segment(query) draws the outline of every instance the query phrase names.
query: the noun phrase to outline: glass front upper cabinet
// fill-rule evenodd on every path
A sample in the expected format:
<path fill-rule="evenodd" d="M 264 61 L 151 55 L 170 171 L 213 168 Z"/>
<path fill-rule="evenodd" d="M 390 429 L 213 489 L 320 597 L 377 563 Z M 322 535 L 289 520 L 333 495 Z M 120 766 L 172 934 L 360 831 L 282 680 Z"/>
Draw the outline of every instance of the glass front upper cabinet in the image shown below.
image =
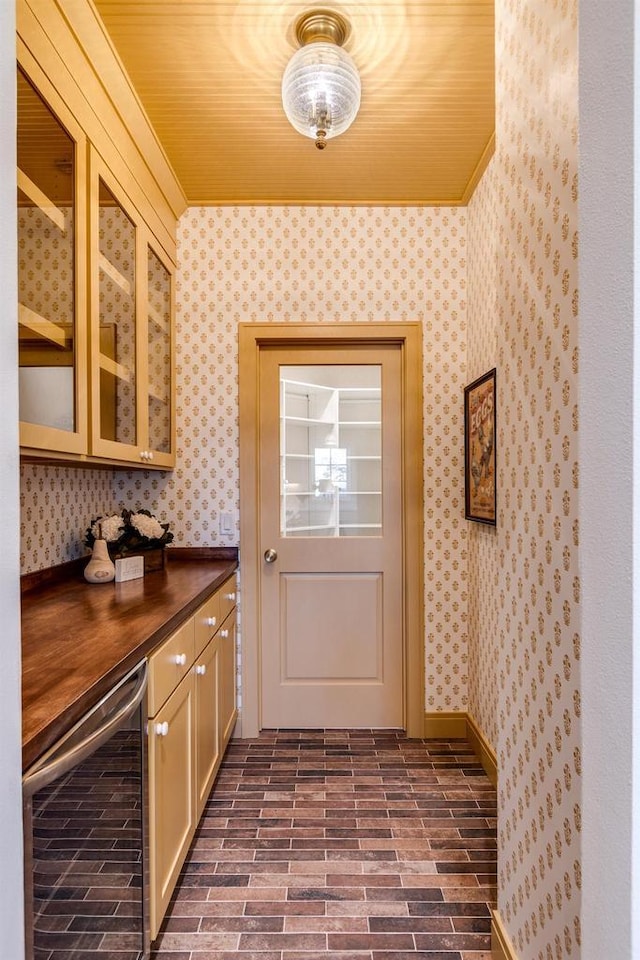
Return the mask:
<path fill-rule="evenodd" d="M 173 376 L 172 371 L 172 269 L 168 258 L 162 258 L 151 244 L 148 230 L 140 217 L 102 167 L 97 157 L 92 157 L 92 249 L 93 317 L 92 340 L 93 395 L 92 453 L 99 456 L 127 460 L 152 467 L 173 466 L 172 423 Z"/>
<path fill-rule="evenodd" d="M 17 203 L 20 443 L 25 448 L 84 454 L 87 450 L 86 327 L 85 244 L 78 238 L 86 219 L 86 139 L 53 90 L 47 88 L 47 100 L 19 67 L 17 73 Z"/>
<path fill-rule="evenodd" d="M 172 359 L 173 354 L 172 343 L 173 315 L 172 272 L 156 251 L 149 245 L 147 251 L 147 399 L 147 415 L 148 445 L 155 458 L 172 455 L 172 406 L 173 382 Z"/>

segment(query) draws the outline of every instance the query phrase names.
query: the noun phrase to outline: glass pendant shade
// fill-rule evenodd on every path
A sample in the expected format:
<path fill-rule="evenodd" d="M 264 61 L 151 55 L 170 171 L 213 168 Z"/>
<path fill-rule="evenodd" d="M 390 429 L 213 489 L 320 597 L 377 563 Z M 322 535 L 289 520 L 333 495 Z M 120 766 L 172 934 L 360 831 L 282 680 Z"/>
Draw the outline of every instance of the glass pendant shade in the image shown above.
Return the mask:
<path fill-rule="evenodd" d="M 284 74 L 282 84 L 282 98 L 285 114 L 294 128 L 300 133 L 315 140 L 318 148 L 323 149 L 327 140 L 344 132 L 356 117 L 360 103 L 361 88 L 359 74 L 351 56 L 335 43 L 319 41 L 303 46 L 291 57 Z"/>

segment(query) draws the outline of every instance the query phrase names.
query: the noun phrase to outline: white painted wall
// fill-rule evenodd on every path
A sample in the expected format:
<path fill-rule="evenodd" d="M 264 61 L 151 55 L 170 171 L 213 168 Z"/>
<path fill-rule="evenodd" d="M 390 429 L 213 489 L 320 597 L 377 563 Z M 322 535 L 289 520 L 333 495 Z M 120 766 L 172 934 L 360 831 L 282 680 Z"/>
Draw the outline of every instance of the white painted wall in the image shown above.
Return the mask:
<path fill-rule="evenodd" d="M 15 4 L 6 0 L 0 4 L 0 225 L 0 289 L 2 293 L 2 318 L 0 324 L 0 396 L 2 400 L 2 415 L 0 421 L 0 495 L 1 512 L 0 593 L 2 668 L 0 672 L 0 698 L 2 722 L 0 741 L 0 956 L 6 960 L 19 960 L 24 955 L 21 799 L 20 645 L 19 622 L 19 524 L 18 437 L 17 313 L 15 107 Z"/>
<path fill-rule="evenodd" d="M 640 953 L 638 938 L 640 861 L 637 841 L 639 760 L 634 755 L 634 734 L 640 733 L 637 715 L 640 686 L 634 676 L 634 659 L 640 652 L 637 604 L 640 590 L 638 551 L 640 543 L 639 435 L 640 411 L 634 391 L 640 357 L 634 362 L 635 304 L 634 277 L 638 256 L 634 244 L 634 1 L 610 3 L 599 0 L 580 0 L 580 338 L 581 376 L 580 419 L 581 453 L 581 566 L 583 609 L 582 689 L 583 693 L 583 950 L 581 960 L 638 960 Z M 635 227 L 640 223 L 636 209 Z"/>

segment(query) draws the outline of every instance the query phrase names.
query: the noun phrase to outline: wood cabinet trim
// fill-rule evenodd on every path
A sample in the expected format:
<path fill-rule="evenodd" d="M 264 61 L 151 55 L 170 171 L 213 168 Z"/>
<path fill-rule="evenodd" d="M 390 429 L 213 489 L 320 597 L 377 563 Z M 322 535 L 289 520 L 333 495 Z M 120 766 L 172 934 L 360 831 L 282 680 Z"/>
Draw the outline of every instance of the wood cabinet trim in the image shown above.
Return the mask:
<path fill-rule="evenodd" d="M 21 424 L 21 458 L 26 461 L 71 463 L 77 466 L 124 466 L 148 470 L 168 470 L 175 466 L 175 308 L 173 288 L 176 259 L 176 221 L 186 207 L 186 199 L 111 44 L 95 9 L 81 0 L 54 0 L 49 4 L 17 0 L 17 51 L 19 64 L 77 142 L 75 248 L 75 344 L 76 376 L 74 432 L 28 423 Z M 95 282 L 93 278 L 96 236 L 90 207 L 97 205 L 88 158 L 89 153 L 116 191 L 136 225 L 139 264 L 136 293 L 138 390 L 136 443 L 128 445 L 100 439 L 98 398 L 100 361 L 96 353 L 97 336 L 93 328 Z M 148 442 L 148 402 L 150 391 L 145 362 L 147 348 L 147 247 L 151 248 L 167 270 L 172 285 L 169 338 L 169 411 L 170 451 L 153 450 Z"/>
<path fill-rule="evenodd" d="M 50 75 L 55 77 L 61 93 L 73 108 L 84 129 L 117 173 L 128 171 L 152 210 L 157 211 L 158 224 L 171 236 L 177 219 L 187 207 L 186 197 L 132 85 L 124 70 L 95 8 L 83 0 L 67 0 L 45 4 L 27 0 L 17 0 L 16 15 L 18 36 Z"/>

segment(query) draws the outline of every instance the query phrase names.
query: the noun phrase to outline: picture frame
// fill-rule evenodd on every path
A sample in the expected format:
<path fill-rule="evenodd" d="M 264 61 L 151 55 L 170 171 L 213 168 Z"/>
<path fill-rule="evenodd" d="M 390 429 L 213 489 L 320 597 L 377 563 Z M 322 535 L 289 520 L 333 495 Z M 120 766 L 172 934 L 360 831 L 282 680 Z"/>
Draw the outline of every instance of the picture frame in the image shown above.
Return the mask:
<path fill-rule="evenodd" d="M 497 526 L 496 419 L 496 367 L 464 387 L 465 485 L 465 518 L 480 523 Z"/>

